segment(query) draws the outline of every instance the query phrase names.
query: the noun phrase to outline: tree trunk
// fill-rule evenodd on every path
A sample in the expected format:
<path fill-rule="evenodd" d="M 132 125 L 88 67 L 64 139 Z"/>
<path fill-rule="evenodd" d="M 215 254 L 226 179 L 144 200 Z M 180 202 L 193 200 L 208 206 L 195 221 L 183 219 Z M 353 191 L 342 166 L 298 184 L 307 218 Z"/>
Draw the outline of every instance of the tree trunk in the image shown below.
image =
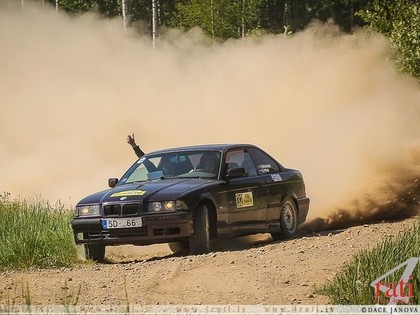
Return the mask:
<path fill-rule="evenodd" d="M 285 1 L 284 6 L 283 24 L 284 31 L 286 34 L 289 28 L 289 9 L 287 1 Z"/>
<path fill-rule="evenodd" d="M 156 0 L 152 0 L 152 43 L 153 47 L 155 47 L 156 35 Z"/>
<path fill-rule="evenodd" d="M 245 38 L 245 0 L 241 0 L 241 34 L 242 38 Z"/>
<path fill-rule="evenodd" d="M 215 34 L 215 29 L 214 12 L 214 0 L 210 0 L 211 19 L 211 29 L 212 35 L 214 38 Z"/>
<path fill-rule="evenodd" d="M 157 9 L 157 24 L 158 26 L 162 24 L 161 17 L 161 5 L 159 0 L 155 0 L 158 2 L 156 3 Z"/>
<path fill-rule="evenodd" d="M 129 21 L 129 5 L 128 1 L 130 0 L 122 0 L 121 4 L 122 6 L 122 10 L 123 22 L 124 32 L 127 32 L 127 29 Z"/>

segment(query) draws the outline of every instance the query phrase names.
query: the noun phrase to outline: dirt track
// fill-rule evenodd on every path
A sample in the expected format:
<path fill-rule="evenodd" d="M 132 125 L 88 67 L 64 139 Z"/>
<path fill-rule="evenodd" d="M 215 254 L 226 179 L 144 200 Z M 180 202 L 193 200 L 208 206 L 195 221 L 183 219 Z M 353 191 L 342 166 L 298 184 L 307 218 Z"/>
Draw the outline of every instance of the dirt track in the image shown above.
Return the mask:
<path fill-rule="evenodd" d="M 296 239 L 278 242 L 273 242 L 268 234 L 218 241 L 214 244 L 215 252 L 198 256 L 184 256 L 171 254 L 167 245 L 156 245 L 144 247 L 134 247 L 130 246 L 107 248 L 108 264 L 88 264 L 76 267 L 51 270 L 8 271 L 0 274 L 0 304 L 18 303 L 23 305 L 27 285 L 32 304 L 63 304 L 66 296 L 69 303 L 86 304 L 165 304 L 324 304 L 329 302 L 327 297 L 315 294 L 315 287 L 332 278 L 354 254 L 361 250 L 374 245 L 384 238 L 396 236 L 402 231 L 411 227 L 416 218 L 412 218 L 397 222 L 358 226 L 338 231 L 301 235 Z"/>

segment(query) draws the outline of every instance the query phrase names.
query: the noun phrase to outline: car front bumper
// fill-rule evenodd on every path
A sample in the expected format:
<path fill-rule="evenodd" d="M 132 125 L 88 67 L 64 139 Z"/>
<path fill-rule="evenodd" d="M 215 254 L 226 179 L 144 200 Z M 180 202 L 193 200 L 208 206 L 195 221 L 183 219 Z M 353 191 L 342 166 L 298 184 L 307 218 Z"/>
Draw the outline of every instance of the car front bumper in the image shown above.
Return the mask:
<path fill-rule="evenodd" d="M 73 219 L 71 223 L 76 244 L 92 244 L 115 245 L 131 244 L 138 245 L 148 245 L 156 243 L 163 243 L 187 239 L 193 235 L 193 227 L 192 214 L 187 212 L 175 212 L 171 213 L 151 214 L 141 215 L 142 223 L 142 227 L 137 227 L 110 229 L 104 229 L 102 223 L 103 219 L 112 219 L 112 217 L 100 218 L 83 218 L 77 217 Z M 123 217 L 127 219 L 137 218 L 135 217 Z"/>

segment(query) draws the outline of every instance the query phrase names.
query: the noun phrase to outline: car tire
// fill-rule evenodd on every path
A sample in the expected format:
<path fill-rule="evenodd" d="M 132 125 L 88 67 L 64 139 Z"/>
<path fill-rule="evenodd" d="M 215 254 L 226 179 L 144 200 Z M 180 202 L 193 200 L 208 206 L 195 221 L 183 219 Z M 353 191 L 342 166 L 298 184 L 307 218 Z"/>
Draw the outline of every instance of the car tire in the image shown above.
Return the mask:
<path fill-rule="evenodd" d="M 170 242 L 172 243 L 168 243 L 169 249 L 174 253 L 182 252 L 183 251 L 188 250 L 189 246 L 188 242 Z"/>
<path fill-rule="evenodd" d="M 96 244 L 85 244 L 85 257 L 88 259 L 90 259 L 96 262 L 100 262 L 100 263 L 104 262 L 105 254 L 105 247 L 104 245 Z"/>
<path fill-rule="evenodd" d="M 296 205 L 293 199 L 288 197 L 281 203 L 280 218 L 280 225 L 281 231 L 279 232 L 271 233 L 273 240 L 287 239 L 292 237 L 297 234 L 298 230 L 298 213 Z"/>
<path fill-rule="evenodd" d="M 208 207 L 205 205 L 200 205 L 197 209 L 195 213 L 193 222 L 194 226 L 194 234 L 189 243 L 190 251 L 191 254 L 199 254 L 208 253 L 210 250 L 210 229 L 209 222 Z"/>

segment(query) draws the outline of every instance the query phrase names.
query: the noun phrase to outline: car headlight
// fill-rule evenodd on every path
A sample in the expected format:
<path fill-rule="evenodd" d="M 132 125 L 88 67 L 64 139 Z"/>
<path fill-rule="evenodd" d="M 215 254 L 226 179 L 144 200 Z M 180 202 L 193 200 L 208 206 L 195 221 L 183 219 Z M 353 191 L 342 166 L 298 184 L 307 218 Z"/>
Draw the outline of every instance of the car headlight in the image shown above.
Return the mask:
<path fill-rule="evenodd" d="M 76 212 L 77 216 L 98 216 L 100 213 L 100 206 L 98 205 L 89 205 L 87 206 L 77 206 L 76 208 Z"/>
<path fill-rule="evenodd" d="M 182 201 L 176 200 L 178 201 L 174 201 L 170 200 L 172 201 L 154 202 L 150 202 L 148 205 L 148 210 L 149 212 L 168 211 L 172 211 L 186 209 L 186 204 Z"/>

